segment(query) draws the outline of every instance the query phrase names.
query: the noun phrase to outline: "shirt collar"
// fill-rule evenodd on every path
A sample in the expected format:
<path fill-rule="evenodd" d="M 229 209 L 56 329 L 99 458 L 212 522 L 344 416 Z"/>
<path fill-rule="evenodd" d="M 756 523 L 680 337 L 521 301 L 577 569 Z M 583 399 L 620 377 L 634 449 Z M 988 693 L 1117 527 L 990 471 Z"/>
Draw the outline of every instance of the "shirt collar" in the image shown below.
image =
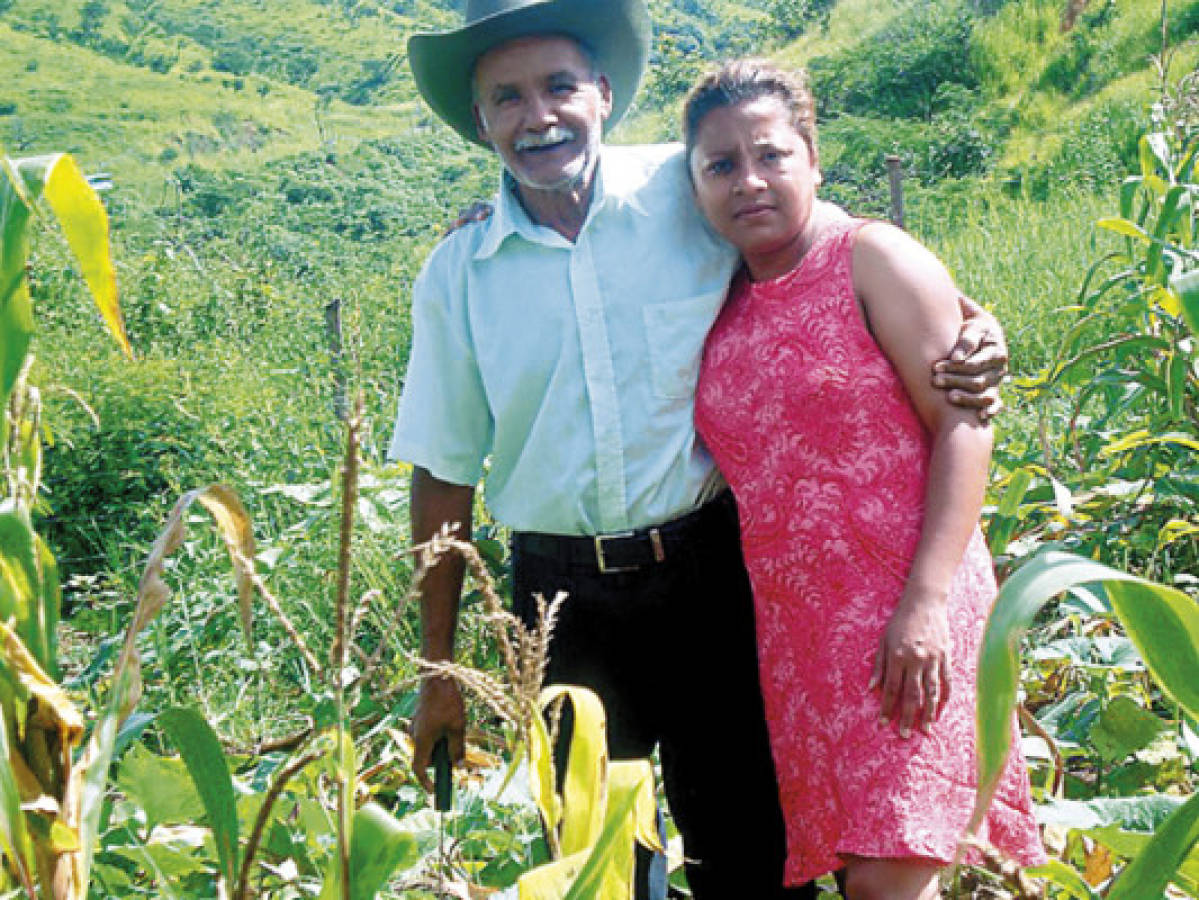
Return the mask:
<path fill-rule="evenodd" d="M 495 208 L 487 224 L 487 230 L 473 258 L 482 261 L 494 255 L 510 235 L 517 235 L 532 243 L 559 246 L 570 246 L 567 241 L 551 229 L 538 225 L 532 221 L 518 199 L 516 181 L 507 170 L 503 170 Z M 604 170 L 605 148 L 601 148 L 600 158 L 597 162 L 595 188 L 583 229 L 586 230 L 599 211 L 615 199 L 605 189 Z M 643 213 L 639 203 L 631 198 L 623 198 L 629 205 Z"/>

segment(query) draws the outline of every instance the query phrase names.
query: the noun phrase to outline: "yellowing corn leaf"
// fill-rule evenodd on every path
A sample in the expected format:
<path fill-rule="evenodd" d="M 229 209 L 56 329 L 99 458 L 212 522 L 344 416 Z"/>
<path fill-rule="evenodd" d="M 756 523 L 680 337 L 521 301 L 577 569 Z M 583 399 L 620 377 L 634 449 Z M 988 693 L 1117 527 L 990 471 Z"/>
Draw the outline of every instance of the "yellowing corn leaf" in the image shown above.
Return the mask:
<path fill-rule="evenodd" d="M 78 846 L 78 834 L 70 823 L 62 820 L 60 800 L 67 791 L 72 769 L 72 755 L 83 736 L 83 719 L 65 693 L 44 671 L 13 629 L 0 621 L 0 663 L 15 695 L 6 701 L 21 699 L 25 714 L 11 717 L 24 731 L 13 735 L 3 726 L 6 765 L 0 765 L 6 821 L 4 825 L 6 852 L 21 845 L 25 814 L 10 819 L 11 805 L 9 791 L 15 789 L 23 803 L 20 808 L 33 814 L 49 816 L 51 820 L 42 837 L 34 837 L 27 832 L 25 837 L 41 871 L 52 872 L 63 854 L 73 852 Z"/>
<path fill-rule="evenodd" d="M 602 830 L 607 799 L 607 773 L 608 765 L 605 715 L 602 704 L 593 692 L 573 686 L 557 685 L 543 690 L 539 698 L 539 704 L 543 710 L 560 697 L 566 696 L 572 702 L 574 718 L 562 799 L 563 816 L 561 834 L 561 852 L 566 856 L 592 846 Z"/>
<path fill-rule="evenodd" d="M 559 804 L 554 785 L 550 743 L 543 721 L 537 716 L 530 730 L 530 776 L 533 794 L 548 823 L 560 812 L 562 823 L 562 858 L 524 873 L 517 883 L 519 900 L 628 900 L 632 897 L 635 842 L 660 851 L 652 770 L 648 760 L 608 762 L 606 747 L 606 726 L 603 708 L 597 697 L 585 688 L 556 686 L 543 690 L 538 703 L 543 710 L 560 698 L 569 698 L 573 706 L 574 718 L 563 796 Z"/>
<path fill-rule="evenodd" d="M 86 897 L 93 851 L 98 835 L 100 812 L 115 740 L 120 727 L 136 705 L 141 695 L 140 658 L 136 648 L 136 635 L 160 612 L 170 593 L 162 575 L 166 560 L 183 542 L 187 510 L 197 501 L 213 514 L 233 561 L 238 580 L 243 625 L 248 622 L 249 595 L 243 586 L 251 584 L 253 548 L 248 516 L 233 491 L 223 485 L 213 485 L 186 493 L 177 502 L 150 551 L 139 586 L 137 604 L 121 655 L 115 667 L 108 705 L 94 729 L 87 748 L 74 769 L 63 804 L 63 820 L 78 832 L 80 851 L 64 856 L 54 875 L 54 897 L 58 900 L 81 900 Z"/>
<path fill-rule="evenodd" d="M 533 716 L 530 727 L 529 762 L 529 773 L 530 793 L 541 815 L 546 830 L 556 834 L 561 821 L 562 811 L 561 801 L 556 792 L 552 752 L 549 735 L 542 716 Z M 513 761 L 514 769 L 520 754 L 515 753 Z"/>
<path fill-rule="evenodd" d="M 165 560 L 181 546 L 185 533 L 185 516 L 192 504 L 198 501 L 213 516 L 231 557 L 237 582 L 242 625 L 249 641 L 252 620 L 250 603 L 252 587 L 254 544 L 248 515 L 235 492 L 223 485 L 216 484 L 187 492 L 177 501 L 168 518 L 167 523 L 152 547 L 139 585 L 138 602 L 119 665 L 126 664 L 133 659 L 136 635 L 160 612 L 170 593 L 162 577 Z"/>
<path fill-rule="evenodd" d="M 196 498 L 209 512 L 217 523 L 231 557 L 238 589 L 239 607 L 243 631 L 248 643 L 252 633 L 252 609 L 251 604 L 253 588 L 252 578 L 255 547 L 249 515 L 235 492 L 226 486 L 215 483 L 199 492 Z"/>
<path fill-rule="evenodd" d="M 588 851 L 582 851 L 553 862 L 542 865 L 528 871 L 518 879 L 518 900 L 562 900 L 565 896 L 589 857 Z"/>
<path fill-rule="evenodd" d="M 82 274 L 104 320 L 121 348 L 130 359 L 133 355 L 126 333 L 118 301 L 115 273 L 109 252 L 109 223 L 104 207 L 70 155 L 57 154 L 51 156 L 17 161 L 17 167 L 28 184 L 31 180 L 41 182 L 43 195 L 60 223 L 65 237 L 80 266 Z"/>
<path fill-rule="evenodd" d="M 647 760 L 611 762 L 609 769 L 609 789 L 603 828 L 593 847 L 586 863 L 563 900 L 629 900 L 633 897 L 634 877 L 634 844 L 637 831 L 636 811 L 646 789 L 652 793 L 652 770 Z"/>

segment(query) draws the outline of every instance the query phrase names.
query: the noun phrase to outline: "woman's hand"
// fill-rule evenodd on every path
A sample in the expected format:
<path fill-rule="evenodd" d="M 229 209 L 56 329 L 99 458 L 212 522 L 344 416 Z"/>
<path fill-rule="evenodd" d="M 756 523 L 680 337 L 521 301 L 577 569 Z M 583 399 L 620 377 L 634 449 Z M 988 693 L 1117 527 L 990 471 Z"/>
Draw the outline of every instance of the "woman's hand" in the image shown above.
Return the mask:
<path fill-rule="evenodd" d="M 876 657 L 869 689 L 881 688 L 881 718 L 884 723 L 897 716 L 901 737 L 910 737 L 912 726 L 917 725 L 925 734 L 940 716 L 950 693 L 950 677 L 949 662 L 950 642 L 945 594 L 919 590 L 909 584 L 883 635 Z"/>

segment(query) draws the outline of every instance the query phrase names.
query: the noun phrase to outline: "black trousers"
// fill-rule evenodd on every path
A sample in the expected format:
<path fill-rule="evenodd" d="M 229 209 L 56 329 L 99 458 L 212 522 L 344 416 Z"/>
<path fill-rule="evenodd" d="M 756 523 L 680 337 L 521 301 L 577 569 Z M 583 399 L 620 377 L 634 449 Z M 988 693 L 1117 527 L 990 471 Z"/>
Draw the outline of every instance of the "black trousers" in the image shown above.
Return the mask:
<path fill-rule="evenodd" d="M 758 677 L 752 596 L 741 555 L 735 507 L 728 492 L 689 518 L 685 541 L 669 545 L 664 559 L 628 572 L 601 574 L 596 567 L 529 551 L 532 542 L 518 534 L 513 541 L 515 613 L 527 622 L 536 620 L 535 592 L 551 599 L 560 590 L 568 592 L 552 640 L 547 682 L 585 685 L 598 693 L 607 713 L 610 756 L 615 759 L 647 757 L 659 746 L 665 790 L 673 818 L 683 838 L 688 883 L 697 900 L 795 900 L 816 897 L 816 887 L 782 888 L 785 838 Z M 638 899 L 647 897 L 644 874 L 639 872 Z"/>

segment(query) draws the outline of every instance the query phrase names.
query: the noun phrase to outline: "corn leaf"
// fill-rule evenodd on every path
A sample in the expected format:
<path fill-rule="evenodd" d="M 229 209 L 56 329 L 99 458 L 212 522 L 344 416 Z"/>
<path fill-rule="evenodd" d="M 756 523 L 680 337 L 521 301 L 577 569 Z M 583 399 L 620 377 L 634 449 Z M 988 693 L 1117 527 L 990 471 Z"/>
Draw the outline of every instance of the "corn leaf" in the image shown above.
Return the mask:
<path fill-rule="evenodd" d="M 1192 270 L 1179 275 L 1172 279 L 1171 284 L 1172 289 L 1179 295 L 1184 318 L 1192 334 L 1199 336 L 1199 269 Z"/>
<path fill-rule="evenodd" d="M 561 821 L 562 813 L 561 801 L 555 790 L 552 749 L 548 732 L 544 720 L 541 716 L 533 716 L 530 723 L 529 752 L 529 773 L 530 793 L 541 815 L 544 826 L 548 831 L 556 831 Z M 518 757 L 514 754 L 514 763 Z"/>
<path fill-rule="evenodd" d="M 231 557 L 238 591 L 239 609 L 244 636 L 249 644 L 252 634 L 252 623 L 253 563 L 255 548 L 250 518 L 238 496 L 233 490 L 224 485 L 214 484 L 199 492 L 195 498 L 214 518 Z"/>
<path fill-rule="evenodd" d="M 18 635 L 43 668 L 50 668 L 47 658 L 49 641 L 41 621 L 41 581 L 36 550 L 35 536 L 27 516 L 17 511 L 0 512 L 0 619 L 14 623 Z"/>
<path fill-rule="evenodd" d="M 0 404 L 5 406 L 24 365 L 33 330 L 32 302 L 27 286 L 25 269 L 28 253 L 27 227 L 31 212 L 31 200 L 23 181 L 10 160 L 0 156 Z"/>
<path fill-rule="evenodd" d="M 107 215 L 99 198 L 71 156 L 63 153 L 15 160 L 12 170 L 18 174 L 25 203 L 30 206 L 43 197 L 58 220 L 69 247 L 79 263 L 84 280 L 95 301 L 103 319 L 123 351 L 129 358 L 133 356 L 120 312 L 114 270 L 109 250 L 109 227 Z"/>
<path fill-rule="evenodd" d="M 1017 514 L 1019 507 L 1032 481 L 1032 472 L 1026 466 L 1011 474 L 1006 488 L 999 502 L 996 512 L 988 523 L 987 531 L 988 545 L 991 553 L 996 556 L 1004 553 L 1018 522 Z"/>
<path fill-rule="evenodd" d="M 354 813 L 350 857 L 350 900 L 373 900 L 398 868 L 412 866 L 420 858 L 420 849 L 416 838 L 406 831 L 394 817 L 376 803 L 368 802 Z"/>
<path fill-rule="evenodd" d="M 1194 795 L 1164 823 L 1145 847 L 1121 872 L 1107 895 L 1108 900 L 1138 900 L 1142 898 L 1162 896 L 1166 886 L 1199 839 L 1199 794 Z"/>
<path fill-rule="evenodd" d="M 17 873 L 19 880 L 29 897 L 36 897 L 32 880 L 34 852 L 32 843 L 21 807 L 21 798 L 14 771 L 8 760 L 14 759 L 14 752 L 8 730 L 7 723 L 0 721 L 0 850 Z"/>
<path fill-rule="evenodd" d="M 529 870 L 518 878 L 518 900 L 563 900 L 571 885 L 577 878 L 589 856 L 588 851 L 582 851 Z"/>
<path fill-rule="evenodd" d="M 204 805 L 208 822 L 213 831 L 222 877 L 228 890 L 237 883 L 238 857 L 238 822 L 236 804 L 232 781 L 224 753 L 217 737 L 205 719 L 197 711 L 183 708 L 170 708 L 158 714 L 158 723 L 165 730 L 180 753 Z"/>
<path fill-rule="evenodd" d="M 1199 451 L 1199 441 L 1183 433 L 1154 434 L 1147 430 L 1139 430 L 1130 433 L 1106 446 L 1101 450 L 1101 455 L 1107 457 L 1144 446 L 1156 444 L 1175 444 L 1186 447 L 1192 450 Z"/>
<path fill-rule="evenodd" d="M 652 771 L 647 760 L 611 762 L 609 768 L 609 796 L 602 830 L 586 862 L 563 900 L 628 900 L 633 896 L 634 848 L 636 832 L 636 810 L 648 785 L 652 785 Z"/>
<path fill-rule="evenodd" d="M 140 657 L 136 648 L 136 636 L 161 611 L 170 593 L 163 579 L 164 562 L 182 545 L 185 529 L 185 516 L 191 505 L 203 496 L 205 508 L 222 510 L 217 522 L 230 553 L 236 548 L 240 551 L 232 556 L 240 590 L 243 579 L 249 582 L 252 572 L 252 546 L 245 553 L 248 528 L 237 516 L 245 513 L 231 490 L 218 484 L 186 493 L 177 501 L 160 533 L 151 548 L 139 586 L 136 606 L 121 653 L 114 668 L 110 697 L 83 755 L 74 768 L 63 806 L 64 820 L 78 831 L 81 851 L 70 855 L 70 869 L 56 877 L 68 882 L 77 897 L 86 896 L 94 850 L 99 834 L 99 824 L 109 768 L 121 726 L 132 712 L 141 696 Z"/>
<path fill-rule="evenodd" d="M 1149 670 L 1166 692 L 1193 714 L 1199 699 L 1199 608 L 1182 592 L 1143 580 L 1082 557 L 1058 551 L 1040 551 L 1006 581 L 997 598 L 984 633 L 979 662 L 977 707 L 978 747 L 978 793 L 969 831 L 973 831 L 981 822 L 990 803 L 1011 748 L 1011 716 L 1014 709 L 1020 669 L 1020 641 L 1036 613 L 1050 599 L 1072 587 L 1095 582 L 1104 583 L 1115 610 Z"/>
<path fill-rule="evenodd" d="M 543 710 L 560 696 L 567 696 L 573 705 L 574 722 L 563 790 L 562 806 L 563 810 L 561 849 L 564 857 L 593 846 L 603 828 L 605 807 L 607 803 L 607 773 L 608 765 L 604 709 L 597 696 L 590 691 L 572 686 L 558 685 L 545 689 L 538 699 Z"/>
<path fill-rule="evenodd" d="M 128 358 L 133 357 L 119 306 L 115 273 L 109 251 L 109 230 L 108 217 L 98 196 L 71 156 L 61 155 L 54 158 L 46 173 L 44 191 L 45 198 L 58 220 L 68 244 L 80 265 L 83 277 L 107 326 Z"/>
<path fill-rule="evenodd" d="M 140 672 L 136 666 L 118 663 L 108 703 L 94 729 L 85 751 L 74 767 L 62 807 L 64 820 L 75 829 L 79 836 L 80 851 L 64 857 L 64 864 L 55 875 L 55 896 L 78 898 L 87 897 L 94 851 L 99 838 L 99 826 L 113 750 L 120 727 L 141 694 Z"/>
<path fill-rule="evenodd" d="M 1140 227 L 1127 219 L 1107 217 L 1099 219 L 1096 224 L 1100 227 L 1124 236 L 1146 242 L 1151 241 L 1150 236 Z"/>

